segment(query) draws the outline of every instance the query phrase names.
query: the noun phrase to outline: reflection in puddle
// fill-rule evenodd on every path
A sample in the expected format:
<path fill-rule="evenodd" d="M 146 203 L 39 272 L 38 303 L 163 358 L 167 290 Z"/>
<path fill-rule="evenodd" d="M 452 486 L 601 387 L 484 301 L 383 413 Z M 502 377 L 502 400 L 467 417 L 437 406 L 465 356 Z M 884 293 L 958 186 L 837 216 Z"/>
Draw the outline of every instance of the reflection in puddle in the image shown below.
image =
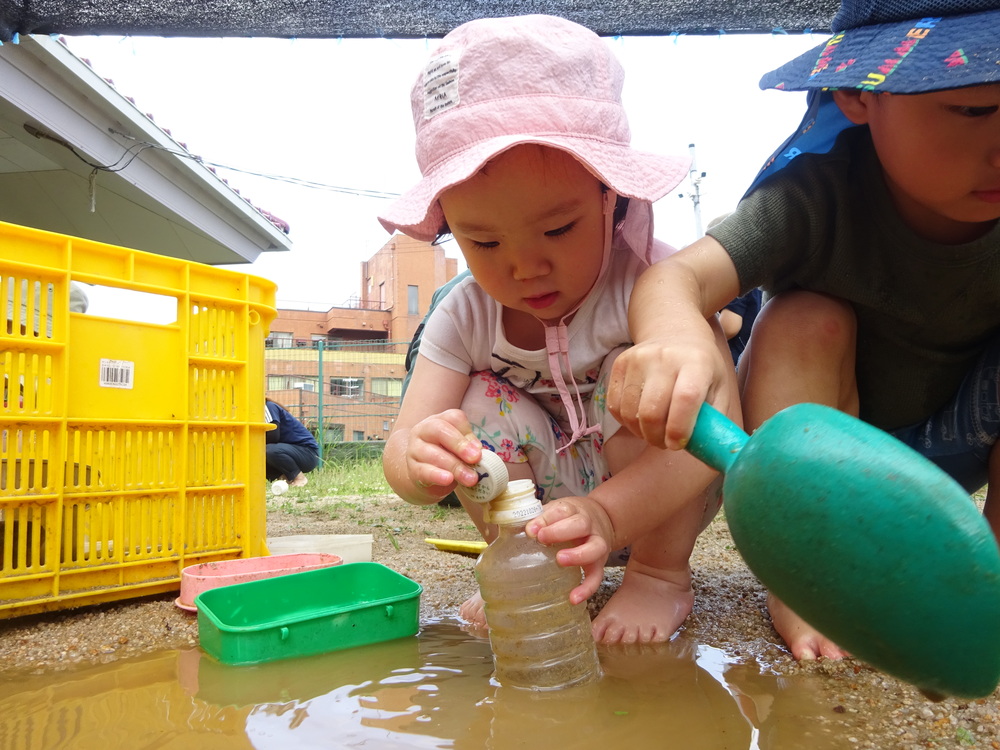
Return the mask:
<path fill-rule="evenodd" d="M 0 683 L 0 748 L 11 750 L 154 748 L 161 749 L 262 750 L 320 748 L 443 748 L 503 750 L 525 748 L 673 747 L 688 750 L 788 750 L 795 747 L 821 750 L 842 746 L 844 738 L 821 699 L 817 681 L 806 674 L 788 678 L 761 673 L 756 662 L 739 664 L 718 649 L 685 641 L 682 635 L 666 646 L 601 650 L 605 678 L 594 684 L 548 694 L 506 689 L 491 683 L 492 661 L 487 640 L 467 635 L 453 619 L 425 623 L 419 636 L 313 657 L 239 668 L 219 664 L 196 649 L 162 654 L 75 672 L 26 678 L 14 683 Z"/>

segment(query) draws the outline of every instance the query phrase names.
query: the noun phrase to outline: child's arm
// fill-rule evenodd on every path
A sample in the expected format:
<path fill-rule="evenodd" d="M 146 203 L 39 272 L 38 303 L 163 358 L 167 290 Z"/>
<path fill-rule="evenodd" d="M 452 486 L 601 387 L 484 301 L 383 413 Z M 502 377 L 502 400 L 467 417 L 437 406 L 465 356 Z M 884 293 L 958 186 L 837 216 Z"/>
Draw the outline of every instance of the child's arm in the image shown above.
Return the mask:
<path fill-rule="evenodd" d="M 604 445 L 610 463 L 613 453 L 618 453 L 622 467 L 585 497 L 571 497 L 549 502 L 541 515 L 529 522 L 527 532 L 544 544 L 571 544 L 557 553 L 559 563 L 566 566 L 575 565 L 582 567 L 585 575 L 583 582 L 571 592 L 570 598 L 574 603 L 585 600 L 596 591 L 603 578 L 603 568 L 609 551 L 625 547 L 677 518 L 690 503 L 713 503 L 717 498 L 706 496 L 706 490 L 718 473 L 686 451 L 667 451 L 646 444 L 639 438 L 621 430 Z M 729 418 L 742 425 L 735 372 L 728 354 L 728 345 L 717 320 L 707 324 L 713 345 L 731 364 L 721 375 L 720 392 Z"/>
<path fill-rule="evenodd" d="M 569 545 L 557 553 L 557 561 L 563 566 L 580 566 L 584 572 L 584 581 L 570 593 L 571 602 L 577 603 L 593 596 L 603 579 L 603 569 L 609 552 L 627 546 L 664 524 L 690 503 L 704 503 L 706 490 L 718 473 L 686 452 L 664 450 L 648 446 L 636 459 L 585 497 L 571 497 L 550 501 L 541 515 L 530 521 L 525 531 L 547 545 Z M 734 412 L 739 410 L 734 374 L 730 379 L 731 401 Z M 730 413 L 731 419 L 741 421 L 738 413 Z"/>
<path fill-rule="evenodd" d="M 418 356 L 400 411 L 383 452 L 383 470 L 390 485 L 401 498 L 415 504 L 433 504 L 445 497 L 460 483 L 466 486 L 473 486 L 479 477 L 471 467 L 481 459 L 482 445 L 473 434 L 465 414 L 459 408 L 469 384 L 469 376 L 441 366 L 422 356 Z"/>
<path fill-rule="evenodd" d="M 730 395 L 722 386 L 732 374 L 733 363 L 717 346 L 708 319 L 739 294 L 740 286 L 735 266 L 723 246 L 713 238 L 706 236 L 679 252 L 653 265 L 640 276 L 630 297 L 629 322 L 635 345 L 619 356 L 613 367 L 607 399 L 608 410 L 628 429 L 654 446 L 681 450 L 691 434 L 701 404 L 707 400 L 724 413 L 728 411 Z"/>
<path fill-rule="evenodd" d="M 696 501 L 717 473 L 684 451 L 660 451 L 661 447 L 680 448 L 691 432 L 700 405 L 709 395 L 714 405 L 738 424 L 742 424 L 733 362 L 715 312 L 739 295 L 737 272 L 723 246 L 709 236 L 650 268 L 639 278 L 630 301 L 630 323 L 636 345 L 622 353 L 614 363 L 607 405 L 625 427 L 651 444 L 632 462 L 585 497 L 566 498 L 548 503 L 543 514 L 530 522 L 526 530 L 545 544 L 574 544 L 558 552 L 559 564 L 582 566 L 585 579 L 571 594 L 571 601 L 579 602 L 594 594 L 602 579 L 607 552 L 623 547 L 669 519 L 684 503 Z"/>

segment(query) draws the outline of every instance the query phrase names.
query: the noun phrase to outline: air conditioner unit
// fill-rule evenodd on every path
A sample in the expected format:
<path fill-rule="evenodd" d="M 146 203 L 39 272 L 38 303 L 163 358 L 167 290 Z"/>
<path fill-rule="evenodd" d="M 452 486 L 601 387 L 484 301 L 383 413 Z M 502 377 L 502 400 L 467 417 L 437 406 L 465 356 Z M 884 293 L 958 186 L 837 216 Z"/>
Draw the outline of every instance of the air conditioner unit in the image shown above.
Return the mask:
<path fill-rule="evenodd" d="M 294 389 L 298 389 L 306 391 L 315 391 L 316 387 L 315 383 L 311 382 L 296 382 L 292 385 Z"/>

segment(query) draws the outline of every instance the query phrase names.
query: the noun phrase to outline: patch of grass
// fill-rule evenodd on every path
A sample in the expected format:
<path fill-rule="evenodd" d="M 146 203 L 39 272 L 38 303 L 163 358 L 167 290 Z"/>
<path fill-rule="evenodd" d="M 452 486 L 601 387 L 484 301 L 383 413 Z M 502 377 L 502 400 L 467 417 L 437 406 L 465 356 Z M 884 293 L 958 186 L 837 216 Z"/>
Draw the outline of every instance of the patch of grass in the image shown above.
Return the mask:
<path fill-rule="evenodd" d="M 327 506 L 332 509 L 357 512 L 365 508 L 364 503 L 358 502 L 354 502 L 343 500 L 336 500 Z"/>
<path fill-rule="evenodd" d="M 345 515 L 348 519 L 356 518 L 363 510 L 369 510 L 379 495 L 390 495 L 394 493 L 384 478 L 380 459 L 375 458 L 330 461 L 307 475 L 309 480 L 307 486 L 289 488 L 288 493 L 278 496 L 272 495 L 270 489 L 271 483 L 267 484 L 266 499 L 268 509 L 295 515 L 301 515 L 313 512 L 326 512 L 332 520 Z M 337 500 L 332 503 L 328 499 L 348 496 L 367 498 L 364 502 L 348 500 Z"/>
<path fill-rule="evenodd" d="M 391 494 L 392 490 L 385 479 L 380 459 L 372 458 L 354 460 L 329 461 L 308 475 L 309 481 L 307 488 L 317 495 L 324 496 L 354 495 L 365 496 L 385 494 Z"/>
<path fill-rule="evenodd" d="M 280 499 L 276 497 L 271 497 L 270 502 L 272 508 L 287 513 L 293 513 L 297 511 L 293 502 L 287 499 Z"/>
<path fill-rule="evenodd" d="M 266 501 L 268 510 L 279 511 L 291 515 L 301 516 L 317 510 L 317 499 L 315 496 L 295 497 L 289 497 L 289 495 L 285 495 L 278 497 L 272 496 L 268 491 Z"/>

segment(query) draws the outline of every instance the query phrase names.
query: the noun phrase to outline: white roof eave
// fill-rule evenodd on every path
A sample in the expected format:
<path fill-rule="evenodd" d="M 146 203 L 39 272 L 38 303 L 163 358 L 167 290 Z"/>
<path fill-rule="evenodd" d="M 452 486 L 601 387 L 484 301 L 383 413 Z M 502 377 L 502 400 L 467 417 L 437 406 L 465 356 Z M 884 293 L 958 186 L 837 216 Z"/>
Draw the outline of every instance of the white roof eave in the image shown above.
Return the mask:
<path fill-rule="evenodd" d="M 190 259 L 216 263 L 252 262 L 261 252 L 291 249 L 290 238 L 198 160 L 177 153 L 184 149 L 144 115 L 125 97 L 56 39 L 41 36 L 21 38 L 19 44 L 0 46 L 0 98 L 23 111 L 25 124 L 74 146 L 83 157 L 96 164 L 114 164 L 126 150 L 144 142 L 156 146 L 142 149 L 125 169 L 113 173 L 97 172 L 97 192 L 102 186 L 122 192 L 126 200 L 117 202 L 124 207 L 138 200 L 174 225 L 178 234 L 195 238 L 192 250 L 163 253 L 175 255 L 197 254 L 199 245 L 205 243 L 221 246 L 204 250 L 211 257 Z M 66 148 L 48 138 L 39 138 L 38 150 L 52 157 L 59 151 L 62 168 L 89 178 L 90 167 Z M 158 252 L 155 237 L 149 237 L 153 246 L 136 248 Z M 160 241 L 168 244 L 175 232 L 165 232 Z M 31 142 L 31 134 L 16 133 L 19 140 Z"/>

